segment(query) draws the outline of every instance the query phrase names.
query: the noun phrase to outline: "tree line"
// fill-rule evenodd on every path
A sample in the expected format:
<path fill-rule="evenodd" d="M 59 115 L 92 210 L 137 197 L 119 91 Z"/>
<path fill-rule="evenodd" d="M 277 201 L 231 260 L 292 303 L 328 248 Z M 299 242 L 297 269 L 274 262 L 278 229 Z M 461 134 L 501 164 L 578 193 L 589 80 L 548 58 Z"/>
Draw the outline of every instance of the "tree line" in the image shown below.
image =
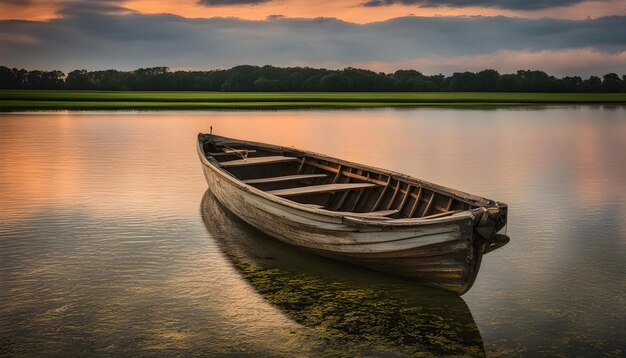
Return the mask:
<path fill-rule="evenodd" d="M 521 70 L 511 74 L 501 74 L 495 70 L 489 69 L 478 72 L 455 72 L 451 76 L 437 75 L 426 75 L 416 70 L 399 70 L 392 73 L 377 72 L 349 67 L 342 70 L 334 70 L 303 67 L 286 67 L 242 65 L 222 70 L 198 71 L 172 71 L 167 67 L 142 68 L 132 71 L 104 70 L 95 71 L 73 70 L 66 75 L 61 71 L 27 70 L 0 66 L 0 89 L 56 89 L 79 90 L 109 90 L 186 91 L 299 92 L 389 92 L 396 91 L 419 92 L 459 91 L 464 92 L 626 92 L 626 76 L 609 73 L 602 77 L 592 76 L 585 79 L 579 76 L 568 76 L 557 78 L 542 71 L 532 70 Z"/>

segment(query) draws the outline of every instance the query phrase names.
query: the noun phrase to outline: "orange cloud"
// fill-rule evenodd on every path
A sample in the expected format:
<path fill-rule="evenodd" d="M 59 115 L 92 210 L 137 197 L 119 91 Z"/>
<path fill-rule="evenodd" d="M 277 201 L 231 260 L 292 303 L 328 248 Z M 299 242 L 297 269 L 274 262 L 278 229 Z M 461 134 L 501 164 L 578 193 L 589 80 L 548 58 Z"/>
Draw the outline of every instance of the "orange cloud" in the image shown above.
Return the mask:
<path fill-rule="evenodd" d="M 413 5 L 394 5 L 374 8 L 361 6 L 364 2 L 360 0 L 340 1 L 329 1 L 321 3 L 317 0 L 291 0 L 273 1 L 256 5 L 220 6 L 213 6 L 209 7 L 201 5 L 195 0 L 182 0 L 174 5 L 155 0 L 130 0 L 126 6 L 143 13 L 171 13 L 190 18 L 211 17 L 234 17 L 253 20 L 263 20 L 272 15 L 282 15 L 287 17 L 296 18 L 333 17 L 346 21 L 357 23 L 366 23 L 386 20 L 392 18 L 412 15 L 419 16 L 515 16 L 530 18 L 552 17 L 557 18 L 583 19 L 589 17 L 594 18 L 611 15 L 626 14 L 626 7 L 623 0 L 603 2 L 589 1 L 570 6 L 549 9 L 529 11 L 499 9 L 480 7 L 440 7 L 436 8 Z"/>
<path fill-rule="evenodd" d="M 58 8 L 58 2 L 52 1 L 42 2 L 34 1 L 27 4 L 23 4 L 0 2 L 0 20 L 24 20 L 41 21 L 57 17 L 56 12 Z"/>
<path fill-rule="evenodd" d="M 626 7 L 624 0 L 604 1 L 588 1 L 570 6 L 531 11 L 511 10 L 480 7 L 441 7 L 435 8 L 399 4 L 375 8 L 362 6 L 363 0 L 335 1 L 328 1 L 321 3 L 316 0 L 276 0 L 253 5 L 213 6 L 200 5 L 197 0 L 182 0 L 175 2 L 166 2 L 159 0 L 123 0 L 124 7 L 143 13 L 153 14 L 158 13 L 168 13 L 190 18 L 233 17 L 251 20 L 264 20 L 274 14 L 294 18 L 334 17 L 348 22 L 363 23 L 382 21 L 392 18 L 411 15 L 420 16 L 516 16 L 530 18 L 552 17 L 557 18 L 582 19 L 589 17 L 594 18 L 611 15 L 626 15 Z M 5 19 L 43 20 L 58 17 L 57 12 L 66 2 L 59 0 L 44 1 L 34 0 L 29 3 L 17 5 L 0 2 L 0 20 Z"/>

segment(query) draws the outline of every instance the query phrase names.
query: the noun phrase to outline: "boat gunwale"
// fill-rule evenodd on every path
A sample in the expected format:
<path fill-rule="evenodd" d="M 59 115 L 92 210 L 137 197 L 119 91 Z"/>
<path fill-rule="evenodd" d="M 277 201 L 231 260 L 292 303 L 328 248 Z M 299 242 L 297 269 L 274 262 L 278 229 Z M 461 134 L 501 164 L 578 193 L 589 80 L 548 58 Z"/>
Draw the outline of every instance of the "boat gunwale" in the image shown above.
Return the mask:
<path fill-rule="evenodd" d="M 202 163 L 207 166 L 237 187 L 249 193 L 278 204 L 309 213 L 342 220 L 344 224 L 351 226 L 363 226 L 387 228 L 402 228 L 436 224 L 457 222 L 475 218 L 472 212 L 485 208 L 498 207 L 499 202 L 418 179 L 405 174 L 386 169 L 356 163 L 314 152 L 264 143 L 241 140 L 209 134 L 198 133 L 197 150 Z M 270 194 L 251 185 L 247 184 L 224 169 L 216 159 L 205 152 L 203 146 L 205 142 L 202 137 L 216 139 L 216 144 L 245 145 L 263 148 L 273 151 L 280 151 L 292 154 L 311 157 L 322 160 L 373 172 L 382 173 L 397 180 L 423 185 L 427 189 L 440 194 L 460 198 L 474 203 L 478 207 L 465 210 L 445 217 L 428 219 L 420 218 L 402 218 L 403 222 L 397 222 L 393 219 L 383 221 L 376 219 L 339 214 L 331 210 L 315 208 L 284 198 Z"/>

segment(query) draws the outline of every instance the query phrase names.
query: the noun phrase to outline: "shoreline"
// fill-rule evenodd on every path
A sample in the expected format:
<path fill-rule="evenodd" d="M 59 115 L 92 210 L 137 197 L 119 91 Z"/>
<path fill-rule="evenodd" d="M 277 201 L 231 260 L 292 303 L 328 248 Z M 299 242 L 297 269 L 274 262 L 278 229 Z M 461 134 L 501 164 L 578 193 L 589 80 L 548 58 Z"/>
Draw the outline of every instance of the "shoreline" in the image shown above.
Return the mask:
<path fill-rule="evenodd" d="M 246 92 L 162 92 L 96 91 L 22 90 L 0 90 L 0 112 L 37 110 L 212 110 L 247 110 L 318 109 L 412 108 L 425 107 L 470 108 L 520 107 L 545 106 L 595 105 L 620 107 L 626 105 L 626 93 L 514 93 L 492 92 L 347 92 L 338 93 L 318 92 L 278 92 L 274 93 Z"/>

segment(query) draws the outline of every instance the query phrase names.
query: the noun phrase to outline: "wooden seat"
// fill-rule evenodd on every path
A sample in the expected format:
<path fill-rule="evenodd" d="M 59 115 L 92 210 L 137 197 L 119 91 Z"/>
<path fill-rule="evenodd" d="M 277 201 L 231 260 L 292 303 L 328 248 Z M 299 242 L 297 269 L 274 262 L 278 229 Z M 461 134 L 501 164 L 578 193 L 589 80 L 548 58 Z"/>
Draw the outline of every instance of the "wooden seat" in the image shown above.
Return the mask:
<path fill-rule="evenodd" d="M 456 213 L 458 211 L 445 211 L 447 212 L 443 212 L 426 216 L 420 218 L 423 219 L 430 219 L 443 217 L 448 216 L 450 216 Z"/>
<path fill-rule="evenodd" d="M 283 189 L 270 191 L 266 192 L 277 196 L 285 197 L 307 195 L 326 193 L 351 190 L 358 189 L 363 189 L 373 187 L 377 185 L 372 183 L 347 183 L 343 184 L 329 184 L 309 186 L 303 187 L 299 187 L 288 189 Z"/>
<path fill-rule="evenodd" d="M 219 152 L 212 152 L 208 153 L 209 155 L 214 157 L 221 156 L 230 156 L 228 155 L 236 156 L 241 154 L 242 153 L 248 153 L 246 154 L 252 153 L 256 153 L 256 150 L 229 150 L 231 151 Z"/>
<path fill-rule="evenodd" d="M 382 220 L 390 220 L 389 216 L 395 214 L 399 212 L 396 208 L 392 210 L 385 210 L 359 213 L 355 212 L 348 212 L 338 211 L 335 213 L 347 216 L 357 218 L 371 219 Z"/>
<path fill-rule="evenodd" d="M 256 165 L 260 165 L 286 162 L 299 161 L 299 159 L 295 157 L 275 156 L 266 156 L 264 157 L 255 157 L 244 159 L 221 162 L 222 167 L 228 168 L 231 167 L 236 167 Z"/>
<path fill-rule="evenodd" d="M 390 216 L 399 212 L 396 208 L 391 210 L 385 210 L 368 212 L 358 213 L 354 212 L 334 211 L 334 213 L 349 216 L 361 218 L 387 219 L 391 219 L 386 216 Z M 313 204 L 303 204 L 316 209 L 323 209 L 324 206 Z"/>
<path fill-rule="evenodd" d="M 323 209 L 324 207 L 323 205 L 311 204 L 302 204 L 304 205 L 311 208 L 318 209 Z"/>
<path fill-rule="evenodd" d="M 328 176 L 325 174 L 302 174 L 300 175 L 293 175 L 274 177 L 243 180 L 244 183 L 249 184 L 263 184 L 290 181 L 307 179 L 320 178 L 324 178 Z"/>
<path fill-rule="evenodd" d="M 349 216 L 358 217 L 384 217 L 392 215 L 398 213 L 398 209 L 391 209 L 393 210 L 388 210 L 376 211 L 359 213 L 351 212 L 341 212 L 341 213 Z"/>
<path fill-rule="evenodd" d="M 407 222 L 412 222 L 416 220 L 432 219 L 444 217 L 449 216 L 462 212 L 463 211 L 447 211 L 449 212 L 440 213 L 422 217 L 396 219 L 395 222 L 400 222 L 398 223 Z"/>

